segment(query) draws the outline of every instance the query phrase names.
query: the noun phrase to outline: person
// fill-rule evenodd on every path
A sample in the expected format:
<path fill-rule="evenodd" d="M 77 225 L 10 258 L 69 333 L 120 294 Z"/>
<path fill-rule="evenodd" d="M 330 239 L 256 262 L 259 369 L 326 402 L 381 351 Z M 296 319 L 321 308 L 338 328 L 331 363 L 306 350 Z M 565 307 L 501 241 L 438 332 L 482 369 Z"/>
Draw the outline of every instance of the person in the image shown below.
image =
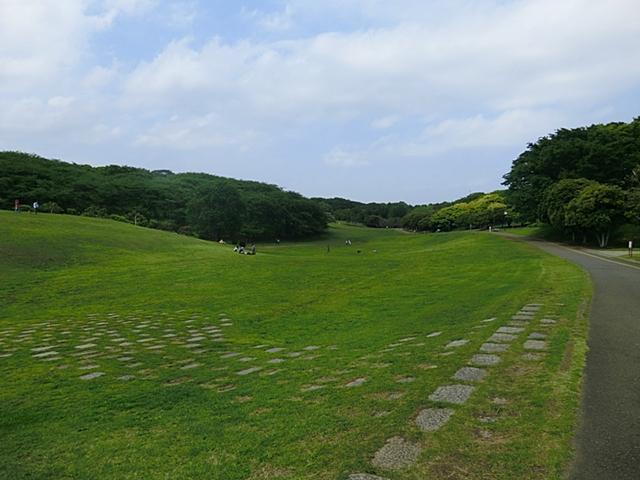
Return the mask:
<path fill-rule="evenodd" d="M 251 254 L 254 255 L 256 254 L 256 247 L 254 243 L 251 248 Z"/>
<path fill-rule="evenodd" d="M 16 199 L 14 203 L 14 211 L 17 213 L 19 213 L 20 209 L 20 203 L 19 199 Z"/>
<path fill-rule="evenodd" d="M 33 207 L 33 211 L 36 215 L 39 207 L 39 203 L 36 201 L 34 201 L 32 207 Z"/>

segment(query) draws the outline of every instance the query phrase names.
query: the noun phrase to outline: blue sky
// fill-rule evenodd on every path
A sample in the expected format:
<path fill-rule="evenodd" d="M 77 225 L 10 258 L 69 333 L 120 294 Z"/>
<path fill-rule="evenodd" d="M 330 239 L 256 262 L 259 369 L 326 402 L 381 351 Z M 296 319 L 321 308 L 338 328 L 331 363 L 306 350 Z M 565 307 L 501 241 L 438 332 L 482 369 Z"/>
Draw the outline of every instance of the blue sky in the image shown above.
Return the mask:
<path fill-rule="evenodd" d="M 232 177 L 265 181 L 311 196 L 340 196 L 363 201 L 406 201 L 416 204 L 453 199 L 474 191 L 499 189 L 502 176 L 527 143 L 558 129 L 611 121 L 629 121 L 640 113 L 640 10 L 636 0 L 562 0 L 450 0 L 446 1 L 408 0 L 273 0 L 267 1 L 171 0 L 0 0 L 0 149 L 21 150 L 64 160 L 96 165 L 119 164 L 178 171 L 201 171 Z"/>

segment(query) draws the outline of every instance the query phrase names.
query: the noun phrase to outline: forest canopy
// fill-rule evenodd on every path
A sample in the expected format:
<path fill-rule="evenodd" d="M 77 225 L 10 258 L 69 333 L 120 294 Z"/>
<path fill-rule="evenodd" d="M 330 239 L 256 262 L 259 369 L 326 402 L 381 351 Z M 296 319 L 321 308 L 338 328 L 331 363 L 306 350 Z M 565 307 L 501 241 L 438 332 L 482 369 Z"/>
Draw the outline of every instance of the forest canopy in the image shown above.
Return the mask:
<path fill-rule="evenodd" d="M 237 180 L 200 173 L 174 173 L 167 170 L 150 171 L 145 169 L 114 165 L 98 167 L 68 163 L 19 152 L 0 152 L 0 208 L 13 208 L 15 199 L 19 199 L 27 207 L 34 201 L 38 201 L 42 211 L 105 217 L 149 227 L 195 235 L 212 240 L 245 241 L 276 239 L 297 239 L 319 234 L 326 230 L 328 217 L 319 204 L 296 193 L 284 191 L 276 186 L 258 182 Z"/>

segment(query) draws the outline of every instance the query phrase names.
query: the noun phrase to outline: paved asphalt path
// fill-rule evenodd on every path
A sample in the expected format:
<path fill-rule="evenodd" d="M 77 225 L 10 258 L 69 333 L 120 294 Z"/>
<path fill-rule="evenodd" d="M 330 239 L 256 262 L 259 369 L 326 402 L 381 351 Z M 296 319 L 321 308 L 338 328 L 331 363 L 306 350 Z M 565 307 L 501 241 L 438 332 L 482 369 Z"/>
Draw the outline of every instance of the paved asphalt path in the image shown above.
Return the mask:
<path fill-rule="evenodd" d="M 590 318 L 587 359 L 583 392 L 581 422 L 575 440 L 577 454 L 569 476 L 570 480 L 640 480 L 640 266 L 632 266 L 555 244 L 531 240 L 530 243 L 548 252 L 568 260 L 584 268 L 590 273 L 594 286 L 594 294 Z"/>

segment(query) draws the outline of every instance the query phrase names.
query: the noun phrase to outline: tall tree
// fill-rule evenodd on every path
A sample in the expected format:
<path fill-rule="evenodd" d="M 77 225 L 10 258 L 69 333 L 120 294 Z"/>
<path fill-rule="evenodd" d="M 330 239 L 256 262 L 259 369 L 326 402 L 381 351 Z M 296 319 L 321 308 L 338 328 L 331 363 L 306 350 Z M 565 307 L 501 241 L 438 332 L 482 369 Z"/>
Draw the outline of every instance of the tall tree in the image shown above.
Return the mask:
<path fill-rule="evenodd" d="M 624 218 L 624 193 L 620 187 L 595 183 L 581 190 L 577 197 L 570 201 L 565 210 L 565 224 L 569 227 L 577 228 L 594 234 L 600 247 L 604 248 L 608 245 L 610 234 L 613 228 L 621 224 Z"/>

